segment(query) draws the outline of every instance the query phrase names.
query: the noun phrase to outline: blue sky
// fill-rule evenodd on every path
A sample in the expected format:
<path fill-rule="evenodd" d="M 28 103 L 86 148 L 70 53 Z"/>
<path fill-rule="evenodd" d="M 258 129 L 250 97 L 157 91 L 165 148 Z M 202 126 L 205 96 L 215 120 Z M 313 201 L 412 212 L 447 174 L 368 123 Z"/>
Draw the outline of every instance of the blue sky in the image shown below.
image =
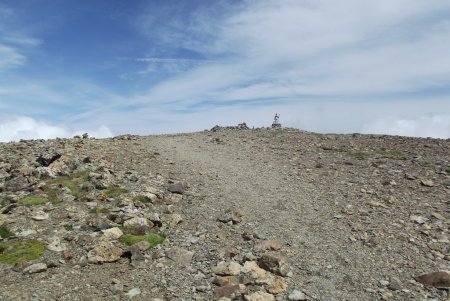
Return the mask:
<path fill-rule="evenodd" d="M 280 113 L 282 125 L 313 131 L 345 133 L 354 132 L 394 134 L 450 138 L 450 1 L 364 0 L 237 0 L 197 1 L 53 0 L 0 0 L 0 141 L 34 138 L 63 137 L 86 131 L 99 138 L 126 133 L 145 134 L 196 131 L 217 125 L 233 125 L 244 121 L 251 126 L 269 126 L 275 113 Z"/>

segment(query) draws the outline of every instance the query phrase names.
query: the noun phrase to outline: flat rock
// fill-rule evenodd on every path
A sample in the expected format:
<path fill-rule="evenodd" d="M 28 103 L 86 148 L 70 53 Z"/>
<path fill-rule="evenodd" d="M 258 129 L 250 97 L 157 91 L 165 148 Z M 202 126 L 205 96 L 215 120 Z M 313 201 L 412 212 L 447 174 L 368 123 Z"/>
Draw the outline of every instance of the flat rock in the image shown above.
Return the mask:
<path fill-rule="evenodd" d="M 35 263 L 37 264 L 33 264 L 25 268 L 23 271 L 24 274 L 30 274 L 43 272 L 47 270 L 47 265 L 44 263 Z"/>
<path fill-rule="evenodd" d="M 34 214 L 31 218 L 36 221 L 41 221 L 50 219 L 49 218 L 49 214 L 48 214 L 44 212 L 38 212 Z"/>
<path fill-rule="evenodd" d="M 424 285 L 439 288 L 446 288 L 450 287 L 450 273 L 448 272 L 435 272 L 431 273 L 425 274 L 414 278 L 416 281 Z"/>
<path fill-rule="evenodd" d="M 186 265 L 191 263 L 194 253 L 194 252 L 186 250 L 186 249 L 174 247 L 167 251 L 166 252 L 167 257 L 172 260 L 178 263 Z"/>
<path fill-rule="evenodd" d="M 168 186 L 168 191 L 172 193 L 179 194 L 183 194 L 184 192 L 183 185 L 180 183 L 173 183 Z"/>
<path fill-rule="evenodd" d="M 434 187 L 435 185 L 433 181 L 431 180 L 421 180 L 421 185 L 423 186 L 430 187 Z"/>

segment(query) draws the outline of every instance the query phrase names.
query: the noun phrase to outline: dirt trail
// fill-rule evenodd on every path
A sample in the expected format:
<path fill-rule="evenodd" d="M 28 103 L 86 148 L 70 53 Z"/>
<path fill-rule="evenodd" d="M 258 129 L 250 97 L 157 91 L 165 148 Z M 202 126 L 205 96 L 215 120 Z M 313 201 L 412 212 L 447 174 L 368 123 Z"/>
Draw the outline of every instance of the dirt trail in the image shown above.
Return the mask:
<path fill-rule="evenodd" d="M 367 300 L 371 297 L 364 290 L 374 278 L 383 279 L 380 268 L 384 263 L 382 258 L 366 253 L 363 247 L 349 244 L 350 226 L 333 218 L 341 208 L 335 205 L 344 200 L 337 187 L 322 183 L 314 183 L 305 175 L 290 176 L 289 167 L 273 153 L 251 152 L 245 144 L 227 143 L 219 144 L 210 142 L 212 138 L 205 135 L 190 135 L 184 136 L 163 137 L 156 139 L 154 144 L 173 164 L 174 174 L 182 174 L 188 182 L 196 183 L 200 195 L 206 196 L 201 202 L 208 215 L 215 216 L 227 210 L 237 210 L 243 214 L 245 222 L 254 226 L 263 237 L 278 239 L 290 249 L 290 261 L 295 266 L 293 283 L 313 296 L 320 296 L 320 300 Z M 396 256 L 395 250 L 386 257 Z"/>

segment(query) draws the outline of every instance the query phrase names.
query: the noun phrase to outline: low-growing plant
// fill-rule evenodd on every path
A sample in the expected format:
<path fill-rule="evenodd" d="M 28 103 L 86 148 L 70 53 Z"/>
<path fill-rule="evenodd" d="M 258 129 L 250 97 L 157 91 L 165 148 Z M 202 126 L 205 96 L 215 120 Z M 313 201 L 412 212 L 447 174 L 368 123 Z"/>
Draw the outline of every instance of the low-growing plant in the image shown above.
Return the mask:
<path fill-rule="evenodd" d="M 145 204 L 153 202 L 152 201 L 149 197 L 142 195 L 136 195 L 138 196 L 134 196 L 133 199 L 134 202 L 141 202 Z"/>
<path fill-rule="evenodd" d="M 104 190 L 103 193 L 105 195 L 109 198 L 112 198 L 117 197 L 121 195 L 129 192 L 129 190 L 122 188 L 112 188 L 110 189 Z"/>
<path fill-rule="evenodd" d="M 89 213 L 94 214 L 108 213 L 109 211 L 109 209 L 108 208 L 100 207 L 96 207 L 91 209 L 90 208 Z"/>
<path fill-rule="evenodd" d="M 52 192 L 50 187 L 54 185 L 60 185 L 66 187 L 70 189 L 72 195 L 76 197 L 77 199 L 81 198 L 86 195 L 86 191 L 83 191 L 82 186 L 84 183 L 88 182 L 89 171 L 85 170 L 75 172 L 75 173 L 69 176 L 61 176 L 49 181 L 46 191 L 48 195 L 49 191 L 52 196 L 49 195 L 50 200 L 53 197 L 57 198 L 59 192 L 60 191 L 56 190 Z"/>
<path fill-rule="evenodd" d="M 31 240 L 27 241 L 17 242 L 4 243 L 0 243 L 0 263 L 13 264 L 21 262 L 34 260 L 40 258 L 43 254 L 45 249 L 44 245 L 40 242 L 35 240 Z"/>
<path fill-rule="evenodd" d="M 0 226 L 0 237 L 3 238 L 8 238 L 14 236 L 14 232 L 13 234 L 6 226 Z"/>
<path fill-rule="evenodd" d="M 164 242 L 165 238 L 165 236 L 161 234 L 157 234 L 153 233 L 154 234 L 140 235 L 133 235 L 127 234 L 122 236 L 120 239 L 121 242 L 129 246 L 139 242 L 142 241 L 146 241 L 151 245 L 149 246 L 153 247 Z"/>
<path fill-rule="evenodd" d="M 28 196 L 19 200 L 18 202 L 20 205 L 29 206 L 39 205 L 43 205 L 49 202 L 49 200 L 48 199 L 44 197 L 34 196 Z"/>

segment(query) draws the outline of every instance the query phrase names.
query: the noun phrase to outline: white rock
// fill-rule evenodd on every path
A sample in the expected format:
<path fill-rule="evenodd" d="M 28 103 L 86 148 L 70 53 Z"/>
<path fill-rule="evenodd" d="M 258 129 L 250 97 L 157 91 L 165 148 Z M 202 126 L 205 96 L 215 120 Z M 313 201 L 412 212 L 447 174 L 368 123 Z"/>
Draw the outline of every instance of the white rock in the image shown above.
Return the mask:
<path fill-rule="evenodd" d="M 116 240 L 120 238 L 123 234 L 123 232 L 117 227 L 113 227 L 115 228 L 111 228 L 104 230 L 102 230 L 103 234 L 103 237 L 109 240 Z"/>
<path fill-rule="evenodd" d="M 37 264 L 33 264 L 25 268 L 23 271 L 24 274 L 30 274 L 42 272 L 46 270 L 47 270 L 47 265 L 44 263 L 35 263 Z"/>
<path fill-rule="evenodd" d="M 31 218 L 34 220 L 39 221 L 47 220 L 49 217 L 49 215 L 47 213 L 43 212 L 39 212 L 35 213 Z"/>
<path fill-rule="evenodd" d="M 138 288 L 133 288 L 127 292 L 126 295 L 131 298 L 132 298 L 141 294 L 141 290 Z"/>
<path fill-rule="evenodd" d="M 148 226 L 148 222 L 146 218 L 138 217 L 134 217 L 124 222 L 124 226 Z"/>

